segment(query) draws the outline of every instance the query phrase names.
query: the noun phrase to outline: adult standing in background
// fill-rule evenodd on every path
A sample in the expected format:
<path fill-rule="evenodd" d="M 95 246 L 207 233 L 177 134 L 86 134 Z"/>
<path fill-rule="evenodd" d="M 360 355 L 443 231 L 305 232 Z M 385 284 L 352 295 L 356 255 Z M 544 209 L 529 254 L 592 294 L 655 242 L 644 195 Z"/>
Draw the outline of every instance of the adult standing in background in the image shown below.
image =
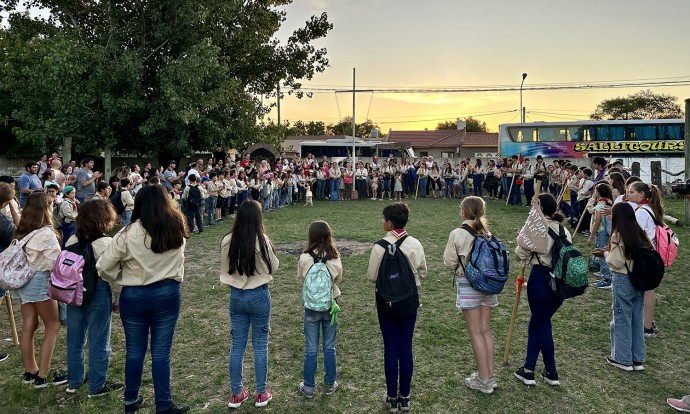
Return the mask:
<path fill-rule="evenodd" d="M 173 182 L 178 179 L 180 179 L 185 176 L 185 172 L 176 173 L 175 169 L 176 165 L 176 160 L 169 160 L 167 164 L 167 168 L 163 174 L 163 182 L 166 189 L 169 193 L 173 191 Z"/>
<path fill-rule="evenodd" d="M 30 194 L 37 192 L 41 192 L 45 191 L 40 179 L 37 174 L 39 167 L 36 162 L 30 162 L 25 165 L 25 171 L 19 178 L 18 183 L 20 194 L 19 201 L 21 209 L 23 208 Z"/>
<path fill-rule="evenodd" d="M 97 267 L 100 277 L 109 282 L 115 282 L 122 286 L 120 301 L 120 314 L 126 338 L 125 375 L 125 391 L 124 395 L 125 413 L 135 413 L 143 402 L 140 392 L 145 357 L 149 340 L 151 352 L 151 369 L 153 381 L 157 414 L 180 414 L 188 411 L 190 407 L 178 407 L 173 402 L 170 387 L 170 359 L 173 337 L 181 306 L 181 292 L 180 287 L 184 274 L 184 249 L 189 232 L 183 216 L 162 186 L 153 185 L 143 187 L 136 195 L 131 225 L 121 229 L 114 237 L 112 242 L 98 260 Z"/>
<path fill-rule="evenodd" d="M 89 157 L 82 160 L 81 167 L 76 174 L 76 185 L 77 189 L 76 196 L 80 203 L 92 199 L 96 191 L 95 182 L 103 175 L 97 171 L 96 172 L 92 171 L 94 166 L 95 160 Z"/>

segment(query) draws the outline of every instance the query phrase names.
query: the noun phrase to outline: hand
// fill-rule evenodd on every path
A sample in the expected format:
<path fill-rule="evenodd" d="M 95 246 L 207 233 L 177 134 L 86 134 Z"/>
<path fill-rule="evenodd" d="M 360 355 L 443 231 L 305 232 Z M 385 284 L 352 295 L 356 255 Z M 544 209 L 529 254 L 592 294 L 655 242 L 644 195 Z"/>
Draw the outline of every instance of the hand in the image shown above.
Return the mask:
<path fill-rule="evenodd" d="M 97 179 L 101 177 L 102 175 L 103 174 L 97 171 L 93 173 L 93 178 Z"/>
<path fill-rule="evenodd" d="M 588 246 L 589 246 L 593 245 L 594 241 L 594 238 L 592 234 L 588 239 L 587 242 Z"/>
<path fill-rule="evenodd" d="M 120 308 L 119 304 L 113 303 L 111 306 L 113 307 L 111 308 L 113 313 L 119 313 L 120 309 Z"/>

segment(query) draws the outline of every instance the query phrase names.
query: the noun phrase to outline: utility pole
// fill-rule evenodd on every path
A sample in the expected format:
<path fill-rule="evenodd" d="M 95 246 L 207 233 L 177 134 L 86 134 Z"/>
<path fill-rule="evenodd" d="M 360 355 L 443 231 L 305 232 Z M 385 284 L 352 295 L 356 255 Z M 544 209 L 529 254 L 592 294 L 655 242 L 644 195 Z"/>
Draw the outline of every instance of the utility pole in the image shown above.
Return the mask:
<path fill-rule="evenodd" d="M 352 99 L 352 108 L 353 106 L 352 116 L 352 168 L 355 168 L 356 164 L 356 156 L 355 135 L 356 131 L 355 116 L 355 111 L 356 91 L 355 86 L 356 72 L 356 68 L 353 68 L 353 76 Z"/>
<path fill-rule="evenodd" d="M 281 122 L 281 117 L 280 98 L 280 85 L 278 81 L 277 88 L 277 123 L 280 128 Z"/>
<path fill-rule="evenodd" d="M 685 182 L 687 183 L 690 178 L 690 98 L 685 100 Z M 686 197 L 685 202 L 685 225 L 690 224 L 690 201 Z"/>

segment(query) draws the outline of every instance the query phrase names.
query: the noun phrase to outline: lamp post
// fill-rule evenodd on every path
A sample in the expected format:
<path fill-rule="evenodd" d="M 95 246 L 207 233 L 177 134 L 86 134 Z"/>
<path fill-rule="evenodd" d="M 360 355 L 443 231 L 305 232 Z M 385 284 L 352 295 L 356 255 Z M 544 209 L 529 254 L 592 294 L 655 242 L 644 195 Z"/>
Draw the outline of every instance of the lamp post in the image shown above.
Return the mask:
<path fill-rule="evenodd" d="M 523 86 L 526 76 L 527 78 L 527 73 L 522 73 L 522 79 L 520 87 L 520 104 L 521 118 L 521 122 L 524 123 L 525 121 L 525 111 L 523 105 L 523 100 L 522 96 Z"/>

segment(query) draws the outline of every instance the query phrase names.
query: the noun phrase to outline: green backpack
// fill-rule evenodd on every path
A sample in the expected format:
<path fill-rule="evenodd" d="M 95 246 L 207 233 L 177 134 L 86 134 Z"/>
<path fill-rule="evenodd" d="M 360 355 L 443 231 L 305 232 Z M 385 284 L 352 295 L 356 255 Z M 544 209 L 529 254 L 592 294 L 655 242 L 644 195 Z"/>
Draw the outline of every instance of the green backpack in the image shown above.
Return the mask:
<path fill-rule="evenodd" d="M 562 298 L 566 299 L 581 295 L 586 291 L 588 284 L 588 263 L 581 253 L 567 238 L 563 226 L 559 226 L 559 234 L 557 234 L 551 229 L 548 230 L 549 234 L 554 240 L 554 244 L 552 250 L 552 273 L 551 286 L 553 291 Z"/>
<path fill-rule="evenodd" d="M 302 301 L 305 308 L 310 310 L 322 312 L 327 311 L 331 308 L 333 284 L 331 275 L 326 265 L 326 260 L 318 258 L 313 252 L 308 252 L 314 260 L 314 264 L 310 268 L 307 273 L 303 284 L 302 295 Z"/>

